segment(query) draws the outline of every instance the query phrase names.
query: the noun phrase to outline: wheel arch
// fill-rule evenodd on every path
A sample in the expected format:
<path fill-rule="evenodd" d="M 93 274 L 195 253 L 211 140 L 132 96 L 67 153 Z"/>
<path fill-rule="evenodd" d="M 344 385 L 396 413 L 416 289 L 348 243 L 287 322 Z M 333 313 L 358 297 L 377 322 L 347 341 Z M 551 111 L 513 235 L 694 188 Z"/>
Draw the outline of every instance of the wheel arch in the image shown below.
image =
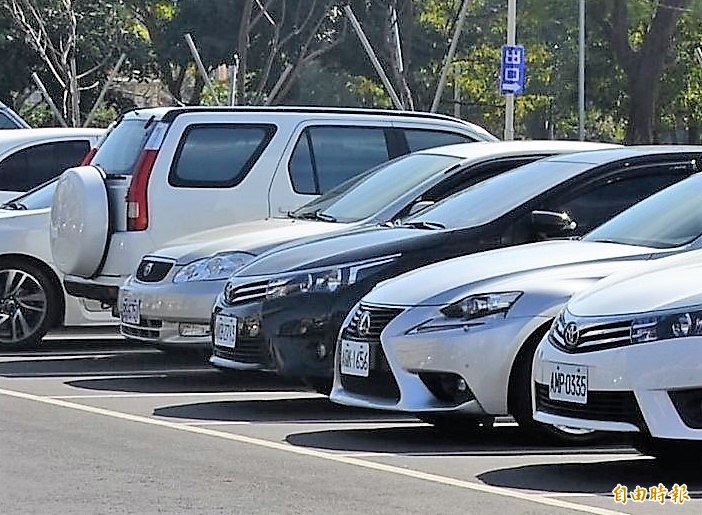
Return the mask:
<path fill-rule="evenodd" d="M 28 263 L 39 268 L 47 277 L 60 295 L 58 295 L 59 311 L 55 327 L 63 325 L 65 318 L 65 312 L 66 308 L 65 297 L 66 293 L 60 280 L 53 268 L 44 261 L 32 255 L 19 253 L 9 253 L 5 254 L 0 254 L 0 264 L 10 262 Z"/>

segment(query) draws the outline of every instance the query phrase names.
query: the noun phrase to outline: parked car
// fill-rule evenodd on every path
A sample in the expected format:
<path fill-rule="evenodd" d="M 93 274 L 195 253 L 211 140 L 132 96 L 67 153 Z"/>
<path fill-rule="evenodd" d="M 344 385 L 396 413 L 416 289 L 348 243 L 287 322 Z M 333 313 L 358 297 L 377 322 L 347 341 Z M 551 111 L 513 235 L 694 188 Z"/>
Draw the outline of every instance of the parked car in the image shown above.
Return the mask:
<path fill-rule="evenodd" d="M 495 140 L 496 138 L 477 126 L 444 116 L 423 113 L 344 109 L 277 107 L 204 108 L 203 107 L 142 109 L 124 115 L 97 151 L 90 166 L 68 170 L 60 180 L 52 209 L 52 252 L 58 267 L 65 273 L 64 286 L 72 294 L 116 305 L 119 287 L 136 268 L 142 257 L 176 239 L 216 227 L 274 216 L 296 208 L 369 168 L 412 151 L 454 143 Z"/>
<path fill-rule="evenodd" d="M 1 101 L 0 103 L 0 130 L 7 129 L 28 129 L 32 127 L 14 111 Z"/>
<path fill-rule="evenodd" d="M 214 353 L 210 362 L 216 366 L 274 368 L 281 374 L 304 378 L 317 389 L 328 392 L 332 382 L 334 349 L 340 327 L 350 309 L 379 282 L 425 265 L 466 254 L 557 237 L 582 235 L 640 200 L 691 173 L 699 148 L 688 148 L 689 163 L 681 166 L 686 154 L 678 147 L 638 148 L 629 147 L 550 157 L 491 178 L 454 195 L 395 227 L 364 228 L 338 235 L 321 236 L 305 243 L 287 245 L 260 256 L 231 277 L 215 306 L 213 318 Z M 234 338 L 234 328 L 246 337 Z"/>
<path fill-rule="evenodd" d="M 685 464 L 698 465 L 702 441 L 702 290 L 696 278 L 702 273 L 702 253 L 697 251 L 663 259 L 642 269 L 610 276 L 570 300 L 553 325 L 548 335 L 538 346 L 533 370 L 535 407 L 534 419 L 549 424 L 564 424 L 575 428 L 633 435 L 634 444 L 644 453 L 652 455 L 678 468 Z M 682 211 L 661 212 L 658 227 L 671 226 L 665 233 L 657 236 L 645 227 L 635 227 L 630 241 L 656 245 L 662 249 L 679 247 L 694 238 L 699 226 L 699 220 L 690 225 L 675 218 Z"/>
<path fill-rule="evenodd" d="M 702 188 L 702 174 L 697 174 L 649 197 L 578 240 L 551 241 L 486 252 L 434 264 L 381 283 L 360 301 L 343 324 L 335 366 L 335 380 L 331 399 L 339 404 L 416 413 L 423 420 L 468 432 L 483 421 L 512 414 L 521 426 L 539 433 L 580 442 L 598 437 L 594 433 L 535 423 L 532 418 L 531 373 L 535 349 L 568 299 L 602 278 L 622 270 L 636 269 L 641 262 L 702 247 L 702 206 L 694 193 Z M 679 169 L 669 159 L 669 178 L 682 178 L 691 167 L 690 155 L 682 155 Z M 685 240 L 672 245 L 669 241 L 684 227 Z M 366 326 L 374 328 L 366 334 L 361 330 Z"/>
<path fill-rule="evenodd" d="M 210 321 L 213 303 L 232 273 L 261 253 L 279 244 L 314 235 L 336 233 L 358 226 L 387 222 L 396 223 L 405 217 L 414 214 L 457 191 L 507 170 L 549 155 L 603 147 L 599 144 L 551 141 L 531 141 L 527 142 L 496 142 L 455 145 L 422 151 L 401 157 L 355 177 L 284 217 L 274 218 L 203 232 L 144 257 L 136 271 L 120 289 L 121 333 L 127 337 L 162 345 L 179 344 L 210 344 Z"/>
<path fill-rule="evenodd" d="M 5 202 L 24 192 L 28 191 L 61 174 L 65 169 L 78 165 L 103 134 L 104 129 L 81 129 L 53 128 L 51 129 L 22 129 L 0 132 L 0 203 Z"/>
<path fill-rule="evenodd" d="M 57 178 L 52 180 L 0 206 L 0 349 L 36 346 L 47 332 L 58 326 L 82 326 L 115 325 L 110 312 L 102 308 L 99 302 L 79 300 L 66 294 L 61 285 L 60 274 L 52 262 L 49 241 L 49 222 L 51 201 L 57 185 Z"/>

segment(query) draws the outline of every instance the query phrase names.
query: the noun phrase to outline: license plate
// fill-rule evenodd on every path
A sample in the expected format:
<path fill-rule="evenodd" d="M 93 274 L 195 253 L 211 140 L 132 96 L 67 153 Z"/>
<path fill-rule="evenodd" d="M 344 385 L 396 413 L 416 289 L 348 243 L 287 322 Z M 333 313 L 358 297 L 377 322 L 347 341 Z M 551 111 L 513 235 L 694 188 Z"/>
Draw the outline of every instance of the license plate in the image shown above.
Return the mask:
<path fill-rule="evenodd" d="M 122 303 L 120 317 L 121 315 L 121 321 L 126 324 L 136 325 L 140 325 L 140 302 L 135 299 L 124 299 Z"/>
<path fill-rule="evenodd" d="M 549 391 L 549 399 L 554 400 L 582 404 L 587 404 L 588 384 L 588 368 L 585 366 L 564 364 L 560 363 L 548 363 L 547 372 L 550 376 Z"/>
<path fill-rule="evenodd" d="M 234 317 L 222 315 L 216 315 L 215 322 L 215 332 L 214 336 L 215 340 L 215 345 L 223 347 L 234 348 L 236 344 L 237 323 L 237 319 Z"/>
<path fill-rule="evenodd" d="M 342 345 L 340 358 L 341 370 L 341 374 L 365 377 L 369 377 L 369 345 L 365 342 L 355 342 L 343 340 Z"/>

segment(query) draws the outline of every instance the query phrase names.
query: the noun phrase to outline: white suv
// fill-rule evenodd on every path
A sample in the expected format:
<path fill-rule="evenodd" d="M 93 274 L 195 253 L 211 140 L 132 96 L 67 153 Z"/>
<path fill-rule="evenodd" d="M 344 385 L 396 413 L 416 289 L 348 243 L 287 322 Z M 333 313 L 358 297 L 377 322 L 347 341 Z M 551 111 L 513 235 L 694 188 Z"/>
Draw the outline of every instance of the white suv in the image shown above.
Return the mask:
<path fill-rule="evenodd" d="M 417 150 L 449 144 L 497 139 L 480 127 L 445 116 L 411 112 L 317 108 L 275 107 L 277 108 L 162 108 L 133 111 L 124 116 L 109 134 L 88 166 L 67 170 L 59 181 L 51 213 L 51 242 L 54 261 L 65 275 L 64 284 L 69 293 L 115 306 L 120 285 L 138 265 L 141 257 L 173 240 L 203 230 L 271 216 L 297 208 L 361 172 L 390 159 Z"/>

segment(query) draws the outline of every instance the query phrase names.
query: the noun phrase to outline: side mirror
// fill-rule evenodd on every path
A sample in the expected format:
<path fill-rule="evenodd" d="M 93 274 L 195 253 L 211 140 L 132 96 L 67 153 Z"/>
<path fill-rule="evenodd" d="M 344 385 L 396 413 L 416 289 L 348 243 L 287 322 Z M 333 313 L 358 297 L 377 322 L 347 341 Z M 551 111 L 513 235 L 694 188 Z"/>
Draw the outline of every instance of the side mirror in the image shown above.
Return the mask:
<path fill-rule="evenodd" d="M 536 210 L 531 213 L 532 224 L 537 231 L 547 237 L 560 237 L 576 229 L 577 224 L 566 212 L 559 212 Z"/>
<path fill-rule="evenodd" d="M 407 216 L 411 216 L 420 212 L 435 204 L 435 201 L 423 200 L 417 202 L 413 205 L 411 207 Z"/>

